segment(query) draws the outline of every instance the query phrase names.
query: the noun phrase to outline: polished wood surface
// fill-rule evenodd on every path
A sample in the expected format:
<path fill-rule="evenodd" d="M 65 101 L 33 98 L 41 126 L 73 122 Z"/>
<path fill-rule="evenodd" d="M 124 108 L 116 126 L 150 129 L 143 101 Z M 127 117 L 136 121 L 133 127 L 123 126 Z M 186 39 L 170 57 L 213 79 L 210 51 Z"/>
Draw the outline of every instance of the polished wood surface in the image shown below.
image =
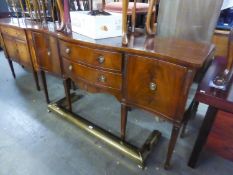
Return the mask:
<path fill-rule="evenodd" d="M 55 75 L 63 79 L 65 91 L 68 103 L 68 108 L 71 112 L 72 106 L 70 96 L 71 80 L 78 84 L 79 88 L 83 89 L 90 92 L 100 92 L 109 93 L 115 96 L 121 104 L 121 135 L 122 139 L 126 139 L 127 115 L 129 107 L 138 107 L 164 118 L 173 123 L 173 127 L 166 160 L 165 167 L 168 168 L 179 132 L 181 126 L 184 119 L 185 106 L 189 90 L 195 74 L 198 69 L 202 67 L 206 60 L 212 56 L 214 51 L 214 45 L 199 43 L 173 38 L 165 38 L 154 36 L 148 36 L 140 31 L 136 31 L 133 33 L 125 36 L 129 42 L 127 46 L 122 45 L 122 37 L 111 38 L 96 40 L 72 32 L 68 34 L 55 31 L 58 27 L 52 23 L 42 24 L 22 19 L 5 18 L 7 19 L 0 19 L 0 24 L 1 30 L 5 28 L 13 28 L 13 31 L 19 29 L 26 32 L 26 43 L 27 47 L 30 52 L 30 59 L 34 70 L 40 71 L 42 78 L 45 91 L 46 101 L 49 102 L 47 87 L 44 71 Z M 10 39 L 15 37 L 15 32 L 11 32 L 13 36 L 9 36 L 5 32 L 1 32 L 6 48 L 6 54 L 11 54 L 12 59 L 17 59 L 25 61 L 20 55 L 7 48 L 11 43 L 17 41 Z M 20 44 L 14 47 L 23 50 L 22 55 L 28 50 Z"/>
<path fill-rule="evenodd" d="M 56 75 L 61 76 L 61 70 L 59 56 L 58 46 L 57 42 L 57 38 L 44 33 L 36 32 L 33 31 L 31 34 L 34 47 L 37 50 L 35 51 L 38 65 L 40 68 L 41 69 L 45 71 L 50 72 Z"/>
<path fill-rule="evenodd" d="M 179 105 L 179 100 L 183 98 L 183 94 L 187 94 L 184 91 L 185 83 L 185 79 L 188 69 L 184 67 L 177 65 L 165 62 L 158 60 L 154 60 L 149 58 L 141 57 L 134 55 L 129 55 L 127 63 L 127 80 L 126 95 L 127 103 L 135 105 L 153 112 L 159 115 L 164 115 L 168 119 L 172 121 L 179 120 L 181 114 L 177 114 L 177 109 Z M 150 87 L 154 85 L 156 87 Z"/>
<path fill-rule="evenodd" d="M 217 111 L 219 110 L 231 113 L 233 113 L 232 107 L 233 105 L 233 88 L 232 83 L 233 79 L 230 80 L 229 85 L 229 86 L 226 91 L 221 90 L 213 88 L 209 86 L 209 82 L 212 80 L 220 73 L 225 69 L 227 62 L 226 58 L 222 57 L 217 57 L 213 62 L 209 68 L 200 84 L 196 93 L 195 100 L 195 101 L 203 103 L 209 105 L 208 109 L 201 127 L 196 141 L 191 155 L 189 160 L 188 165 L 193 168 L 195 167 L 198 160 L 199 154 L 201 153 L 202 149 L 206 142 L 211 129 L 216 117 Z"/>
<path fill-rule="evenodd" d="M 115 52 L 97 49 L 92 48 L 88 47 L 84 47 L 80 45 L 74 44 L 72 44 L 68 42 L 60 41 L 59 44 L 59 49 L 61 53 L 61 56 L 65 57 L 75 62 L 88 65 L 92 67 L 93 67 L 105 70 L 109 70 L 119 72 L 121 72 L 122 68 L 121 66 L 122 64 L 122 54 L 119 52 Z"/>
<path fill-rule="evenodd" d="M 218 111 L 215 122 L 214 123 L 211 131 L 208 137 L 208 138 L 205 148 L 206 146 L 206 149 L 210 150 L 214 153 L 218 154 L 220 156 L 233 162 L 233 138 L 232 140 L 233 133 L 233 114 L 221 111 Z"/>
<path fill-rule="evenodd" d="M 233 113 L 233 107 L 232 109 L 233 101 L 233 96 L 232 79 L 229 83 L 229 85 L 226 91 L 219 90 L 214 88 L 211 88 L 209 85 L 210 80 L 212 80 L 218 75 L 223 71 L 226 65 L 226 58 L 222 57 L 218 57 L 220 58 L 215 59 L 216 64 L 212 64 L 199 87 L 197 91 L 195 99 L 196 99 L 200 102 L 205 103 L 209 105 L 214 106 L 219 109 L 224 110 L 224 111 Z"/>

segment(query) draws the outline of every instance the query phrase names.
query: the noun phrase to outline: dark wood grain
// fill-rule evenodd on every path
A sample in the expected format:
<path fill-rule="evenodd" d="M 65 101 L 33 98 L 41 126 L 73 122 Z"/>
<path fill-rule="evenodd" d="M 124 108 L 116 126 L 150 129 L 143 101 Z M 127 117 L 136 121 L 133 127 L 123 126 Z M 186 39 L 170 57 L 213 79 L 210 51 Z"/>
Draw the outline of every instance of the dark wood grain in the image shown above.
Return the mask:
<path fill-rule="evenodd" d="M 43 33 L 37 32 L 32 32 L 32 38 L 34 46 L 35 49 L 36 47 L 36 57 L 39 68 L 43 70 L 61 77 L 61 71 L 60 62 L 57 39 L 54 37 Z"/>
<path fill-rule="evenodd" d="M 88 47 L 82 46 L 76 44 L 72 44 L 68 42 L 59 41 L 59 48 L 62 56 L 67 58 L 75 62 L 87 64 L 91 66 L 108 70 L 116 71 L 120 72 L 121 71 L 122 59 L 122 54 L 119 52 L 114 52 L 103 50 L 96 49 Z M 103 60 L 101 63 L 101 56 Z"/>
<path fill-rule="evenodd" d="M 181 66 L 157 60 L 154 60 L 149 58 L 141 57 L 135 55 L 131 55 L 128 57 L 127 74 L 127 82 L 128 84 L 126 88 L 127 89 L 126 98 L 127 103 L 139 106 L 145 109 L 164 116 L 172 121 L 176 121 L 176 113 L 179 103 L 180 98 L 185 97 L 183 93 L 183 89 L 185 77 L 186 77 L 187 69 Z M 150 87 L 150 83 L 156 83 L 156 89 L 151 91 Z"/>
<path fill-rule="evenodd" d="M 220 156 L 233 162 L 233 138 L 232 140 L 233 134 L 233 114 L 221 111 L 218 111 L 216 118 L 211 131 L 208 137 L 208 138 L 205 148 L 206 146 L 206 149 L 210 150 Z"/>

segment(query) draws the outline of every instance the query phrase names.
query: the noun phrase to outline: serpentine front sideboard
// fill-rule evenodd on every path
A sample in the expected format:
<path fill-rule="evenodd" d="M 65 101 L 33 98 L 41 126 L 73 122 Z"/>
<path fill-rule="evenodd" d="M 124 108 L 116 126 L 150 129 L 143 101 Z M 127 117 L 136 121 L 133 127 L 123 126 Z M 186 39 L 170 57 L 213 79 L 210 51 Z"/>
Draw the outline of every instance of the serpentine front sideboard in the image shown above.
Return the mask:
<path fill-rule="evenodd" d="M 22 19 L 5 18 L 0 20 L 1 34 L 3 40 L 5 53 L 9 61 L 14 61 L 30 66 L 33 70 L 42 72 L 42 82 L 45 88 L 48 102 L 48 95 L 44 71 L 60 77 L 64 80 L 64 85 L 70 112 L 72 109 L 70 94 L 70 80 L 74 81 L 80 88 L 90 92 L 102 92 L 109 93 L 115 96 L 121 104 L 121 137 L 123 141 L 125 137 L 127 118 L 127 114 L 129 107 L 137 107 L 153 113 L 173 123 L 173 127 L 166 160 L 165 167 L 169 167 L 170 161 L 181 126 L 184 120 L 185 107 L 190 87 L 196 73 L 204 64 L 206 60 L 212 58 L 214 49 L 213 45 L 198 43 L 172 38 L 164 38 L 156 36 L 147 36 L 143 33 L 137 32 L 128 35 L 128 46 L 122 46 L 122 37 L 95 40 L 82 36 L 76 33 L 66 34 L 57 32 L 54 23 L 42 24 Z"/>

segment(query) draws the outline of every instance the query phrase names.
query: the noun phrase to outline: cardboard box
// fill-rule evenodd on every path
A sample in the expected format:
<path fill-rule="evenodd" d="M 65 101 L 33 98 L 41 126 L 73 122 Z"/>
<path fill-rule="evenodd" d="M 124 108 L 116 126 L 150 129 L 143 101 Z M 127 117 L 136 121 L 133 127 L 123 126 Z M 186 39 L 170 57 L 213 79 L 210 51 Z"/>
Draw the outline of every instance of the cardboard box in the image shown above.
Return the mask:
<path fill-rule="evenodd" d="M 70 12 L 72 31 L 89 37 L 95 39 L 99 39 L 111 37 L 115 37 L 122 36 L 122 14 L 118 13 L 109 13 L 112 15 L 104 16 L 94 16 L 88 15 L 88 11 L 76 11 L 74 12 Z"/>

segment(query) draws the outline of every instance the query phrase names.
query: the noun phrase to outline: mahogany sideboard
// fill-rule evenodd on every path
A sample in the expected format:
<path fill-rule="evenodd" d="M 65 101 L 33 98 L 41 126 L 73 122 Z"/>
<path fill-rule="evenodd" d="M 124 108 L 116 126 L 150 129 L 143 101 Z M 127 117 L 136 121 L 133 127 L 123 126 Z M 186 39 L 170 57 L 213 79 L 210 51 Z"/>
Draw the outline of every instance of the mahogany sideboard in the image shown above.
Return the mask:
<path fill-rule="evenodd" d="M 22 19 L 5 18 L 0 20 L 1 34 L 4 46 L 6 56 L 9 62 L 14 61 L 29 67 L 35 72 L 42 71 L 43 86 L 45 87 L 47 100 L 49 103 L 44 71 L 60 77 L 64 80 L 65 90 L 69 104 L 69 110 L 72 110 L 72 106 L 69 93 L 69 83 L 71 79 L 81 88 L 87 91 L 94 92 L 102 92 L 109 93 L 115 96 L 121 104 L 121 138 L 125 139 L 128 107 L 136 107 L 148 111 L 171 122 L 173 126 L 165 164 L 165 168 L 169 167 L 170 161 L 180 129 L 184 120 L 185 107 L 189 92 L 190 87 L 196 73 L 204 64 L 206 60 L 212 58 L 214 51 L 214 45 L 199 43 L 172 38 L 164 38 L 156 36 L 147 36 L 143 33 L 137 32 L 128 35 L 129 42 L 128 46 L 122 46 L 122 37 L 94 40 L 76 33 L 66 34 L 57 32 L 54 23 L 42 24 Z"/>

